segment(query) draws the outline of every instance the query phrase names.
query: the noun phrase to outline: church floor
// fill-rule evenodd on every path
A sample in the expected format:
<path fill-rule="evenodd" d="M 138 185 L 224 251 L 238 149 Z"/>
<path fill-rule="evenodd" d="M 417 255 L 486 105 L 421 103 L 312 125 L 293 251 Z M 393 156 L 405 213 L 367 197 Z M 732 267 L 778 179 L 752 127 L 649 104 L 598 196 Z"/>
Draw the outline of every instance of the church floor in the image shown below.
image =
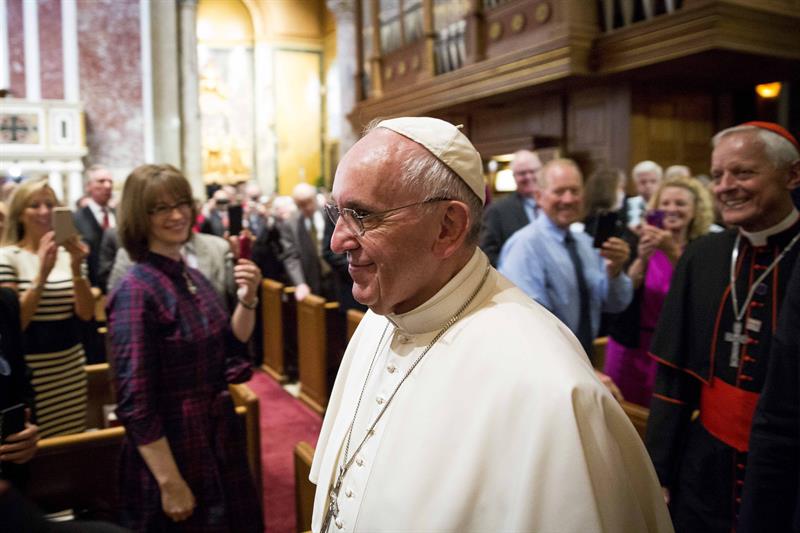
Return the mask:
<path fill-rule="evenodd" d="M 282 388 L 278 383 L 260 370 L 255 370 L 252 379 L 248 384 L 260 400 L 261 430 L 264 506 L 266 531 L 270 533 L 292 533 L 296 532 L 293 449 L 298 442 L 305 441 L 315 447 L 321 427 L 321 417 L 308 408 Z"/>

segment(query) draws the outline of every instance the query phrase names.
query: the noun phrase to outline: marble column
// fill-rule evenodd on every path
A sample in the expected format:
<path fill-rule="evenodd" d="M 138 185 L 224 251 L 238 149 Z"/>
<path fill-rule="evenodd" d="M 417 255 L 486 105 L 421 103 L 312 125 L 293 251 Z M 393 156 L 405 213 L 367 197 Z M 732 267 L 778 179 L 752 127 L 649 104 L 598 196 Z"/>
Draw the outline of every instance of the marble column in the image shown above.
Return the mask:
<path fill-rule="evenodd" d="M 65 195 L 64 179 L 60 171 L 53 170 L 48 171 L 48 184 L 55 194 L 56 198 L 62 201 L 66 201 L 68 200 Z"/>
<path fill-rule="evenodd" d="M 73 209 L 78 199 L 82 196 L 84 188 L 83 181 L 83 173 L 79 170 L 70 170 L 68 173 L 68 205 Z"/>
<path fill-rule="evenodd" d="M 181 133 L 180 78 L 174 74 L 179 71 L 178 14 L 176 2 L 159 1 L 150 3 L 151 45 L 152 67 L 151 73 L 152 83 L 154 161 L 158 163 L 167 163 L 178 167 L 182 167 Z"/>
<path fill-rule="evenodd" d="M 277 140 L 275 132 L 275 116 L 274 57 L 272 45 L 263 41 L 257 41 L 254 50 L 254 77 L 255 91 L 254 95 L 255 133 L 255 179 L 265 194 L 277 192 Z"/>
<path fill-rule="evenodd" d="M 181 79 L 180 88 L 182 96 L 181 101 L 181 132 L 182 148 L 181 159 L 183 172 L 192 185 L 193 193 L 196 198 L 205 199 L 205 189 L 202 173 L 202 157 L 201 126 L 199 102 L 199 88 L 196 25 L 197 0 L 179 0 L 180 66 Z"/>
<path fill-rule="evenodd" d="M 327 0 L 327 7 L 335 15 L 336 23 L 336 61 L 338 65 L 339 91 L 339 102 L 329 102 L 338 107 L 339 130 L 340 134 L 339 145 L 339 159 L 358 140 L 358 136 L 347 116 L 354 110 L 356 102 L 357 64 L 356 42 L 355 5 L 354 0 Z"/>

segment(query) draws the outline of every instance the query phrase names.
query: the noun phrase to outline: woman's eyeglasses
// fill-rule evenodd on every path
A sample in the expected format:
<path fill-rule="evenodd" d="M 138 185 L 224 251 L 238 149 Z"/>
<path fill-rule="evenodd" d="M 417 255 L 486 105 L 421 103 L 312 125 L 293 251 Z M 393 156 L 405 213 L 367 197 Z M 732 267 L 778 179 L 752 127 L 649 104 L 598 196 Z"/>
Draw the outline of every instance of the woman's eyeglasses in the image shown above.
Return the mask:
<path fill-rule="evenodd" d="M 155 216 L 162 217 L 172 213 L 176 208 L 181 212 L 185 212 L 190 210 L 192 206 L 192 202 L 188 200 L 184 200 L 173 204 L 159 204 L 148 210 L 148 213 Z"/>

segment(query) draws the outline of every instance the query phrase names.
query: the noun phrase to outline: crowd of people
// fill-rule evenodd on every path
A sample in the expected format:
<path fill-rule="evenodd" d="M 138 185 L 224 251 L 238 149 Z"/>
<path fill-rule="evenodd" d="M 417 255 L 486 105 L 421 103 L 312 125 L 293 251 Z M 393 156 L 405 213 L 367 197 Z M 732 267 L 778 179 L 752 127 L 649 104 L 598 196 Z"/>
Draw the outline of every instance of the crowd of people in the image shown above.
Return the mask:
<path fill-rule="evenodd" d="M 459 129 L 437 119 L 401 118 L 379 122 L 342 158 L 330 193 L 301 182 L 289 196 L 268 197 L 254 184 L 218 187 L 200 204 L 178 168 L 147 164 L 132 170 L 116 199 L 110 171 L 99 164 L 87 169 L 86 192 L 73 216 L 76 233 L 58 241 L 52 212 L 61 204 L 45 180 L 31 178 L 4 190 L 0 210 L 0 409 L 24 404 L 25 426 L 0 444 L 1 477 L 24 490 L 25 464 L 35 455 L 38 439 L 86 431 L 87 387 L 84 366 L 92 358 L 94 287 L 107 294 L 109 352 L 118 400 L 116 415 L 127 430 L 120 464 L 121 524 L 137 531 L 160 531 L 177 522 L 187 531 L 261 531 L 261 512 L 244 454 L 244 437 L 226 387 L 250 379 L 253 360 L 247 345 L 262 336 L 256 314 L 261 279 L 271 278 L 293 286 L 298 302 L 313 293 L 368 312 L 345 353 L 324 421 L 310 477 L 317 485 L 313 531 L 602 531 L 800 531 L 797 294 L 800 290 L 800 217 L 792 193 L 800 184 L 800 146 L 790 133 L 773 123 L 753 122 L 720 131 L 712 140 L 711 177 L 693 176 L 689 167 L 644 161 L 632 167 L 630 184 L 623 169 L 599 168 L 585 179 L 579 163 L 562 157 L 543 162 L 536 152 L 520 150 L 510 164 L 518 189 L 503 199 L 488 201 L 481 158 Z M 646 443 L 642 445 L 617 400 L 650 407 Z M 589 359 L 597 337 L 608 337 L 603 371 L 593 369 Z"/>

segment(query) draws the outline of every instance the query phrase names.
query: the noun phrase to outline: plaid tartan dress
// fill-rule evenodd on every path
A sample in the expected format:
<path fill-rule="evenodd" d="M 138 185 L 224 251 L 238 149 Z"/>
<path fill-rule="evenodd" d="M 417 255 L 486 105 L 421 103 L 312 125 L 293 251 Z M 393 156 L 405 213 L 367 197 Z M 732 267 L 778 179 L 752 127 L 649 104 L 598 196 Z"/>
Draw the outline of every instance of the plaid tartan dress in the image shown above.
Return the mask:
<path fill-rule="evenodd" d="M 244 425 L 235 412 L 226 384 L 245 382 L 252 374 L 243 347 L 233 336 L 223 302 L 200 272 L 163 256 L 151 253 L 144 260 L 134 266 L 111 295 L 108 306 L 111 353 L 118 395 L 117 415 L 127 430 L 119 467 L 121 480 L 120 491 L 123 524 L 136 531 L 254 532 L 263 530 L 262 514 L 246 459 Z M 188 520 L 174 524 L 162 511 L 159 486 L 136 448 L 162 437 L 166 437 L 180 472 L 196 498 L 197 506 Z M 185 274 L 196 288 L 195 295 L 188 290 Z"/>

